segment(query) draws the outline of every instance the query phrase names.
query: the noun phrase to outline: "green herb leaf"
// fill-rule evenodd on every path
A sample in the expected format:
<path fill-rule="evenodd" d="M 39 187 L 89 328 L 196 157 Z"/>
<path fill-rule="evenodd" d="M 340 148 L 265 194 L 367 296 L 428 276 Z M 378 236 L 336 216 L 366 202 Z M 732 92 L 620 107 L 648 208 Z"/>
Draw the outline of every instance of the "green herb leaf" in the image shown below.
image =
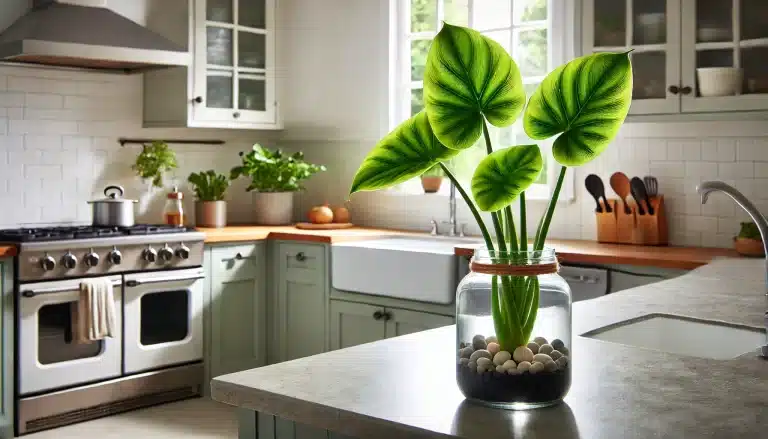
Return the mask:
<path fill-rule="evenodd" d="M 458 150 L 449 149 L 442 145 L 433 132 L 425 112 L 422 111 L 400 125 L 381 140 L 367 156 L 356 173 L 351 187 L 350 194 L 361 191 L 372 191 L 393 186 L 419 176 L 440 162 L 447 160 L 458 154 Z"/>
<path fill-rule="evenodd" d="M 494 212 L 502 209 L 507 206 L 534 182 L 537 180 L 543 168 L 543 161 L 538 145 L 522 145 L 496 151 L 484 158 L 477 167 L 473 176 L 471 184 L 472 193 L 479 208 L 484 211 Z"/>
<path fill-rule="evenodd" d="M 578 58 L 556 69 L 547 76 L 531 97 L 524 115 L 524 129 L 530 138 L 538 140 L 549 138 L 560 133 L 553 146 L 553 155 L 556 161 L 566 166 L 580 166 L 596 158 L 608 145 L 616 135 L 628 112 L 632 96 L 632 71 L 628 53 L 599 53 Z"/>
<path fill-rule="evenodd" d="M 229 178 L 233 180 L 243 176 L 251 178 L 251 184 L 245 189 L 248 191 L 257 190 L 261 192 L 289 192 L 303 190 L 302 182 L 318 172 L 322 172 L 326 170 L 325 166 L 311 164 L 304 161 L 302 152 L 296 153 L 290 156 L 285 156 L 281 150 L 272 151 L 256 143 L 248 153 L 240 153 L 242 164 L 231 169 Z"/>
<path fill-rule="evenodd" d="M 427 114 L 437 137 L 445 146 L 455 149 L 465 149 L 473 146 L 482 133 L 483 116 L 494 126 L 503 127 L 511 125 L 520 114 L 525 103 L 525 94 L 520 73 L 516 64 L 500 44 L 474 30 L 450 25 L 446 23 L 436 37 L 429 51 L 424 78 L 424 97 Z"/>

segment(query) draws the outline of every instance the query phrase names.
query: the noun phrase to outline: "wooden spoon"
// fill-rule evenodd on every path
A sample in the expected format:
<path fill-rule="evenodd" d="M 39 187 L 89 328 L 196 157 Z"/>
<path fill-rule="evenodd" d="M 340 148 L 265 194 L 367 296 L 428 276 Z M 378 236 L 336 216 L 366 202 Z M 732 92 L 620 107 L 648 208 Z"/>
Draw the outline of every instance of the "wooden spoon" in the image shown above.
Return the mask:
<path fill-rule="evenodd" d="M 620 198 L 624 207 L 624 211 L 627 215 L 631 214 L 631 210 L 626 200 L 631 194 L 631 189 L 630 180 L 624 173 L 620 172 L 615 172 L 610 178 L 610 183 L 611 187 L 614 191 Z"/>

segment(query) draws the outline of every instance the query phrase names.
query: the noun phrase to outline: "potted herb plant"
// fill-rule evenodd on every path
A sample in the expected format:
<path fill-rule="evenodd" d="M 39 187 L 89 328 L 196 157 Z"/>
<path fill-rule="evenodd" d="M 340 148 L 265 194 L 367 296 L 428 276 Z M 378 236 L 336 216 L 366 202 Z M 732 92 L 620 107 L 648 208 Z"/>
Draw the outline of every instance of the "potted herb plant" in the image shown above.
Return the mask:
<path fill-rule="evenodd" d="M 457 298 L 456 360 L 445 367 L 455 367 L 458 386 L 469 400 L 491 406 L 518 409 L 542 407 L 560 402 L 569 389 L 571 377 L 571 297 L 567 283 L 557 275 L 558 263 L 554 250 L 544 245 L 568 168 L 583 165 L 602 153 L 616 135 L 627 114 L 631 102 L 632 72 L 628 53 L 600 53 L 577 58 L 549 73 L 527 101 L 520 72 L 515 62 L 498 43 L 471 29 L 444 24 L 429 49 L 424 78 L 425 109 L 401 124 L 381 140 L 365 158 L 353 180 L 350 193 L 382 189 L 407 181 L 439 165 L 467 204 L 483 235 L 486 247 L 477 251 L 471 262 L 471 273 L 458 285 Z M 542 173 L 543 163 L 540 147 L 534 144 L 494 148 L 487 124 L 507 128 L 524 112 L 523 126 L 528 137 L 537 141 L 555 137 L 551 153 L 561 168 L 548 205 L 529 244 L 525 191 Z M 488 154 L 475 169 L 469 190 L 465 190 L 445 164 L 483 138 Z M 478 211 L 490 212 L 492 224 L 490 231 Z M 520 212 L 516 220 L 511 203 L 518 200 Z"/>
<path fill-rule="evenodd" d="M 437 193 L 441 187 L 445 174 L 442 169 L 439 165 L 436 165 L 431 168 L 421 175 L 421 183 L 425 193 Z"/>
<path fill-rule="evenodd" d="M 178 167 L 175 152 L 163 141 L 156 140 L 149 144 L 143 145 L 142 150 L 137 157 L 132 169 L 136 172 L 139 177 L 145 180 L 149 180 L 152 187 L 163 188 L 163 174 Z"/>
<path fill-rule="evenodd" d="M 193 187 L 196 199 L 195 208 L 195 217 L 196 225 L 200 227 L 211 227 L 220 228 L 226 226 L 227 203 L 224 199 L 227 190 L 230 184 L 230 179 L 225 175 L 216 173 L 213 169 L 203 172 L 190 174 L 188 181 Z"/>
<path fill-rule="evenodd" d="M 738 236 L 734 238 L 734 247 L 738 253 L 745 256 L 758 257 L 765 256 L 764 252 L 764 248 L 761 236 L 756 224 L 750 221 L 751 222 L 742 222 Z"/>
<path fill-rule="evenodd" d="M 242 164 L 233 168 L 230 176 L 233 181 L 242 176 L 250 178 L 251 182 L 246 190 L 253 191 L 254 219 L 256 224 L 265 225 L 283 225 L 291 223 L 293 215 L 293 194 L 304 189 L 303 182 L 318 172 L 327 170 L 324 166 L 307 163 L 302 152 L 298 152 L 290 155 L 284 153 L 279 149 L 272 151 L 256 143 L 248 153 L 240 152 Z"/>

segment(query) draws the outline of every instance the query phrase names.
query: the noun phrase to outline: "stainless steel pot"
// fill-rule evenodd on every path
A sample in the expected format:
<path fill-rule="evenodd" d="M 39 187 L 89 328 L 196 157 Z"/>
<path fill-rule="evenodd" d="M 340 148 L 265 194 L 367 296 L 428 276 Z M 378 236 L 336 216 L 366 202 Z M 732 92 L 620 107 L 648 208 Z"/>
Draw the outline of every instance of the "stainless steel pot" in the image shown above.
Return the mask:
<path fill-rule="evenodd" d="M 104 188 L 104 194 L 106 198 L 88 201 L 92 205 L 92 226 L 110 226 L 129 227 L 133 226 L 135 222 L 134 215 L 134 204 L 139 201 L 122 198 L 125 190 L 120 186 L 112 185 Z"/>

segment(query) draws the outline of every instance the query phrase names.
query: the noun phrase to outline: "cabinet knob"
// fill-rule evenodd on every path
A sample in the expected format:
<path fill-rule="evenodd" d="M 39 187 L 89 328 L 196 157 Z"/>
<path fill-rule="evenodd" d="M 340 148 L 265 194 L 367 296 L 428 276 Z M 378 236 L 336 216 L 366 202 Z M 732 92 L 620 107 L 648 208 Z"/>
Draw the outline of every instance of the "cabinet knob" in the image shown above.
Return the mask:
<path fill-rule="evenodd" d="M 373 313 L 373 318 L 376 320 L 381 320 L 385 315 L 382 311 L 378 311 L 377 309 L 377 311 Z"/>
<path fill-rule="evenodd" d="M 194 104 L 195 103 L 197 103 L 199 104 L 203 102 L 203 98 L 200 96 L 198 96 L 193 99 Z"/>
<path fill-rule="evenodd" d="M 233 115 L 233 117 L 237 119 L 238 118 L 239 118 L 241 114 L 239 113 L 241 112 L 234 112 Z"/>
<path fill-rule="evenodd" d="M 299 261 L 305 261 L 306 259 L 306 255 L 302 252 L 300 252 L 296 254 L 296 259 Z"/>
<path fill-rule="evenodd" d="M 683 95 L 687 95 L 691 94 L 693 90 L 692 87 L 688 86 L 685 86 L 681 88 L 680 91 Z"/>
<path fill-rule="evenodd" d="M 680 88 L 676 85 L 671 85 L 670 87 L 669 85 L 668 91 L 673 94 L 676 95 L 679 93 L 680 93 Z"/>

